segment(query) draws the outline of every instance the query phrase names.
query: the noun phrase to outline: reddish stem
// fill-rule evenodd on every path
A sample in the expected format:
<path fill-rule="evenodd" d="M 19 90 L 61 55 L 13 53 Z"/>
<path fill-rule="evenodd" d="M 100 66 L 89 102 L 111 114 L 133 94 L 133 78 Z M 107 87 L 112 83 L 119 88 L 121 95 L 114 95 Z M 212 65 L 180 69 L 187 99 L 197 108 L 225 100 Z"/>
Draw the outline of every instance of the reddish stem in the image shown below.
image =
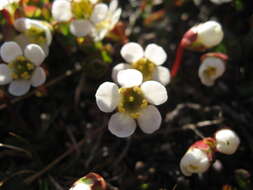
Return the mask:
<path fill-rule="evenodd" d="M 177 48 L 176 55 L 176 56 L 175 60 L 172 66 L 171 72 L 171 76 L 174 77 L 176 76 L 182 63 L 182 59 L 184 52 L 185 46 L 182 45 L 182 40 Z"/>

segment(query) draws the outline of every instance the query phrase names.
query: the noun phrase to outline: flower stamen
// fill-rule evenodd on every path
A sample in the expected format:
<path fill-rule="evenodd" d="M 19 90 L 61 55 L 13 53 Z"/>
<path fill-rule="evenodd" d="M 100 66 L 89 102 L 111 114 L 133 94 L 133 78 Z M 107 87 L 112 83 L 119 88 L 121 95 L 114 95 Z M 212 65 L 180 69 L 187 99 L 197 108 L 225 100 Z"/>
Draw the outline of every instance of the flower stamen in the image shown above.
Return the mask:
<path fill-rule="evenodd" d="M 23 56 L 18 56 L 12 63 L 8 64 L 8 66 L 10 69 L 12 78 L 16 80 L 18 79 L 22 79 L 27 80 L 31 79 L 33 72 L 35 68 L 35 65 L 28 60 Z"/>
<path fill-rule="evenodd" d="M 143 58 L 134 63 L 132 65 L 133 68 L 139 70 L 143 75 L 143 77 L 144 81 L 151 80 L 156 66 L 155 65 L 155 64 L 146 58 Z"/>
<path fill-rule="evenodd" d="M 119 103 L 118 107 L 118 111 L 121 112 L 125 113 L 129 115 L 133 118 L 138 118 L 140 115 L 140 111 L 148 106 L 148 102 L 147 101 L 144 97 L 143 93 L 140 88 L 136 86 L 137 87 L 125 88 L 120 88 L 119 90 L 121 97 L 120 103 Z"/>
<path fill-rule="evenodd" d="M 92 13 L 93 9 L 93 4 L 88 0 L 73 0 L 71 6 L 72 12 L 74 15 L 76 19 L 86 19 L 90 17 Z"/>

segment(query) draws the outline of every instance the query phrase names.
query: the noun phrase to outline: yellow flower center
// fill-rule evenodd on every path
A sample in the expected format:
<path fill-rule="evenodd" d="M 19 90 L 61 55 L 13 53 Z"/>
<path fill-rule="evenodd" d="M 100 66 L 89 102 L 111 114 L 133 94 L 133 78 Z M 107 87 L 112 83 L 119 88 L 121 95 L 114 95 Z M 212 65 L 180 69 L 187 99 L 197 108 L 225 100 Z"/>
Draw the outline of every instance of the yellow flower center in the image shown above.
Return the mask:
<path fill-rule="evenodd" d="M 110 29 L 111 25 L 110 26 L 111 21 L 108 19 L 106 19 L 96 24 L 96 29 L 99 30 L 107 29 L 110 30 L 111 28 Z"/>
<path fill-rule="evenodd" d="M 129 115 L 133 118 L 138 118 L 140 115 L 140 111 L 148 106 L 148 102 L 145 98 L 143 93 L 140 88 L 136 86 L 137 87 L 125 88 L 120 88 L 119 90 L 121 97 L 120 102 L 118 106 L 118 111 L 121 112 L 125 113 Z"/>
<path fill-rule="evenodd" d="M 145 58 L 143 58 L 134 63 L 132 65 L 133 68 L 139 70 L 143 75 L 143 77 L 144 81 L 151 80 L 153 75 L 154 69 L 155 71 L 156 65 L 154 63 L 149 60 Z"/>
<path fill-rule="evenodd" d="M 45 31 L 42 29 L 41 28 L 32 26 L 33 27 L 31 27 L 27 30 L 25 31 L 25 35 L 26 35 L 31 38 L 32 41 L 30 42 L 35 43 L 42 44 L 46 43 L 47 40 Z"/>
<path fill-rule="evenodd" d="M 91 0 L 73 0 L 71 6 L 72 12 L 75 18 L 78 19 L 86 19 L 90 17 L 92 13 L 93 9 L 93 4 L 89 1 Z"/>
<path fill-rule="evenodd" d="M 211 77 L 216 75 L 217 69 L 214 67 L 209 67 L 204 71 L 204 75 L 209 78 L 211 78 Z"/>
<path fill-rule="evenodd" d="M 28 60 L 23 56 L 20 56 L 16 58 L 16 60 L 11 63 L 8 64 L 8 66 L 11 72 L 11 75 L 14 80 L 21 79 L 27 80 L 31 79 L 33 72 L 35 68 L 35 65 Z"/>
<path fill-rule="evenodd" d="M 191 164 L 190 163 L 189 168 L 194 171 L 197 170 L 198 170 L 198 166 L 196 166 Z"/>

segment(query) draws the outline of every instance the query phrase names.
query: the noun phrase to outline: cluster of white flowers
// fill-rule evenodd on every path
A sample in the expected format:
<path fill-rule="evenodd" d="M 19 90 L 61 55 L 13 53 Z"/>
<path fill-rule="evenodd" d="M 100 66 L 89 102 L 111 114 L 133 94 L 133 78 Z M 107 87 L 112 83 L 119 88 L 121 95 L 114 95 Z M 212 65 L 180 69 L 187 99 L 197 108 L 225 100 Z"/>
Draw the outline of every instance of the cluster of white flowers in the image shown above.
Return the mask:
<path fill-rule="evenodd" d="M 0 53 L 2 60 L 8 64 L 0 63 L 0 85 L 5 85 L 10 83 L 8 90 L 10 94 L 15 96 L 19 96 L 23 95 L 28 92 L 31 86 L 36 87 L 40 86 L 45 82 L 46 78 L 46 74 L 44 70 L 40 66 L 44 60 L 46 56 L 43 50 L 39 45 L 35 44 L 30 44 L 25 47 L 24 52 L 22 49 L 16 42 L 10 41 L 11 42 L 6 42 L 1 46 Z"/>
<path fill-rule="evenodd" d="M 112 77 L 115 82 L 117 82 L 117 75 L 120 70 L 128 69 L 131 68 L 139 70 L 143 75 L 144 82 L 145 81 L 150 80 L 154 80 L 166 85 L 170 82 L 170 71 L 165 67 L 161 66 L 165 62 L 167 58 L 167 54 L 166 53 L 162 47 L 155 44 L 149 44 L 146 48 L 144 52 L 143 48 L 137 43 L 131 42 L 124 45 L 121 50 L 121 55 L 125 60 L 128 64 L 124 63 L 121 63 L 117 65 L 113 68 Z"/>
<path fill-rule="evenodd" d="M 206 138 L 200 141 L 198 141 L 192 145 L 191 146 L 182 158 L 180 162 L 180 168 L 182 172 L 185 176 L 190 176 L 194 173 L 203 173 L 207 171 L 213 161 L 213 159 L 215 151 L 217 151 L 224 154 L 230 155 L 235 153 L 239 146 L 240 142 L 240 140 L 236 133 L 230 129 L 225 128 L 227 129 L 222 129 L 217 131 L 215 134 L 214 138 Z"/>
<path fill-rule="evenodd" d="M 52 14 L 55 20 L 59 22 L 70 22 L 70 30 L 72 34 L 78 37 L 91 36 L 95 41 L 102 40 L 106 36 L 109 31 L 111 31 L 119 20 L 121 14 L 121 10 L 118 6 L 118 0 L 113 0 L 109 6 L 103 3 L 99 3 L 98 0 L 54 0 L 52 7 Z"/>
<path fill-rule="evenodd" d="M 131 136 L 134 132 L 136 128 L 136 124 L 135 119 L 136 119 L 141 129 L 145 133 L 150 134 L 159 129 L 161 122 L 161 116 L 159 110 L 153 105 L 160 105 L 167 101 L 167 92 L 165 87 L 160 83 L 156 81 L 147 81 L 143 82 L 143 77 L 142 73 L 137 70 L 133 69 L 126 69 L 118 72 L 117 77 L 117 81 L 121 87 L 119 88 L 117 84 L 110 82 L 105 82 L 101 84 L 97 90 L 96 95 L 96 101 L 98 106 L 101 111 L 106 112 L 113 112 L 117 107 L 117 112 L 112 115 L 109 122 L 108 127 L 111 133 L 119 137 L 127 137 Z"/>

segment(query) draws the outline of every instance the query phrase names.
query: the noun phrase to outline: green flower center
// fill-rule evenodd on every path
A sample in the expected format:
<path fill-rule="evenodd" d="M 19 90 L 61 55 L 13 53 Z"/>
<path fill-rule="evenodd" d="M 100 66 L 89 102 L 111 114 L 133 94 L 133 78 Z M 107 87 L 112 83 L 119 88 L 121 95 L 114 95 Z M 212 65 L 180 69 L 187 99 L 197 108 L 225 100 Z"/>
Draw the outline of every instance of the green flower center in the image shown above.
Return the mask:
<path fill-rule="evenodd" d="M 14 80 L 18 80 L 22 79 L 27 80 L 31 79 L 33 72 L 35 69 L 35 65 L 28 60 L 23 56 L 20 56 L 16 58 L 16 60 L 11 63 L 8 64 L 8 66 L 11 72 L 11 75 Z"/>
<path fill-rule="evenodd" d="M 41 28 L 32 26 L 33 27 L 31 27 L 27 30 L 25 31 L 25 35 L 31 38 L 31 42 L 34 43 L 42 44 L 46 43 L 47 40 L 45 31 L 42 29 Z"/>
<path fill-rule="evenodd" d="M 148 106 L 148 101 L 146 100 L 142 91 L 139 87 L 135 86 L 137 87 L 125 88 L 120 88 L 119 90 L 121 97 L 120 102 L 118 107 L 118 111 L 121 112 L 125 113 L 129 115 L 134 118 L 138 118 L 140 115 L 140 111 Z"/>
<path fill-rule="evenodd" d="M 211 78 L 211 77 L 216 75 L 217 69 L 214 67 L 209 67 L 204 71 L 204 75 L 209 78 Z"/>
<path fill-rule="evenodd" d="M 92 13 L 93 9 L 93 4 L 88 0 L 73 0 L 71 6 L 72 12 L 73 14 L 76 19 L 86 19 L 90 17 Z"/>
<path fill-rule="evenodd" d="M 132 65 L 133 68 L 139 70 L 143 75 L 143 77 L 144 81 L 151 80 L 153 77 L 153 73 L 156 67 L 156 65 L 152 62 L 149 60 L 145 58 L 143 58 L 134 63 Z"/>

